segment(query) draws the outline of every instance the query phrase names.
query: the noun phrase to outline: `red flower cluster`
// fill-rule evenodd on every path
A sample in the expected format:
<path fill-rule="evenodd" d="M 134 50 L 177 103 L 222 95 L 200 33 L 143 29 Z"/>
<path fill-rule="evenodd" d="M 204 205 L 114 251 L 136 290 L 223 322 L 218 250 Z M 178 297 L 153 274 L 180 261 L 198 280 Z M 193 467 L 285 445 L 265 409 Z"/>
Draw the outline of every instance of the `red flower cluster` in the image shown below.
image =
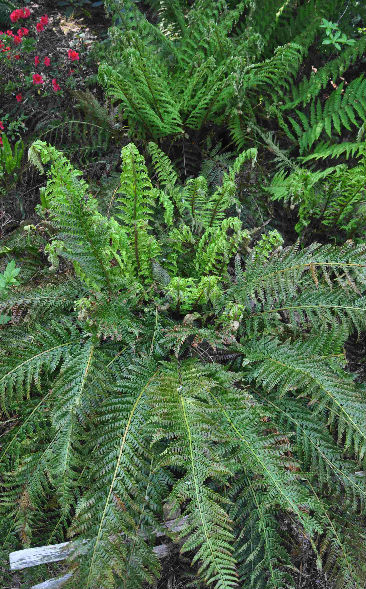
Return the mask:
<path fill-rule="evenodd" d="M 17 35 L 20 37 L 27 36 L 29 33 L 29 29 L 23 27 L 19 29 L 18 28 Z"/>
<path fill-rule="evenodd" d="M 27 18 L 29 17 L 31 13 L 29 9 L 30 8 L 24 7 L 26 8 L 18 9 L 14 10 L 10 15 L 10 18 L 11 22 L 15 23 L 16 22 L 20 19 Z"/>
<path fill-rule="evenodd" d="M 8 46 L 6 46 L 4 42 L 0 41 L 0 46 L 1 52 L 6 52 L 11 50 L 12 49 Z"/>
<path fill-rule="evenodd" d="M 42 84 L 45 82 L 40 74 L 33 74 L 33 84 L 35 85 Z"/>
<path fill-rule="evenodd" d="M 79 60 L 79 53 L 71 49 L 69 49 L 68 52 L 68 58 L 72 61 Z"/>
<path fill-rule="evenodd" d="M 5 31 L 7 32 L 0 31 L 0 35 L 7 35 L 7 36 L 12 38 L 15 45 L 19 45 L 22 41 L 23 37 L 28 35 L 29 33 L 29 29 L 23 27 L 19 29 L 18 30 L 16 35 L 10 30 Z M 0 42 L 0 48 L 3 52 L 6 51 L 10 51 L 11 47 L 5 47 L 5 43 L 1 41 Z M 19 59 L 19 57 L 15 56 L 16 59 Z"/>
<path fill-rule="evenodd" d="M 0 31 L 0 35 L 6 35 L 11 38 L 15 46 L 21 44 L 23 38 L 29 34 L 29 29 L 25 27 L 20 27 L 16 34 L 9 30 L 5 32 Z M 10 18 L 13 23 L 17 22 L 20 18 L 27 18 L 32 14 L 28 8 L 23 8 L 12 11 Z M 21 58 L 21 54 L 16 54 L 12 53 L 12 48 L 6 45 L 9 43 L 10 39 L 5 38 L 4 42 L 0 40 L 0 51 L 7 52 L 7 56 L 9 59 L 12 57 L 17 60 Z M 39 34 L 49 23 L 49 18 L 47 14 L 44 14 L 36 24 L 36 29 Z M 48 80 L 38 73 L 32 73 L 32 79 L 33 85 L 38 86 L 45 84 Z M 73 49 L 69 49 L 67 52 L 68 59 L 72 62 L 80 60 L 79 53 Z M 51 79 L 53 91 L 58 93 L 61 89 L 61 87 L 58 83 L 56 78 Z M 45 67 L 51 67 L 51 60 L 49 56 L 45 56 L 42 60 Z M 34 64 L 37 68 L 41 63 L 41 59 L 39 55 L 34 55 Z M 17 93 L 15 97 L 18 103 L 23 102 L 23 97 L 21 93 Z M 71 68 L 68 73 L 70 75 L 75 72 Z"/>
<path fill-rule="evenodd" d="M 48 15 L 43 15 L 40 19 L 40 21 L 36 24 L 36 28 L 37 32 L 39 32 L 43 31 L 45 27 L 49 22 L 49 20 Z"/>
<path fill-rule="evenodd" d="M 52 79 L 52 82 L 53 90 L 56 92 L 60 90 L 61 90 L 61 88 L 58 84 L 56 79 Z"/>

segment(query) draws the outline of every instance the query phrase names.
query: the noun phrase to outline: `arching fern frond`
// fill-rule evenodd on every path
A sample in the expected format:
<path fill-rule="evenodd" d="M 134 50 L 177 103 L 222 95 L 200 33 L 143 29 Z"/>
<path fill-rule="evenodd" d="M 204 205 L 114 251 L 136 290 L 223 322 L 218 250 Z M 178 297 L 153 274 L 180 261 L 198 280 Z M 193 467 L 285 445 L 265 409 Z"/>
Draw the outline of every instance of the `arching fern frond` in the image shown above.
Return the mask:
<path fill-rule="evenodd" d="M 91 489 L 81 500 L 78 506 L 71 534 L 81 535 L 87 541 L 80 545 L 81 552 L 87 554 L 81 560 L 78 575 L 85 588 L 93 589 L 110 583 L 114 575 L 124 579 L 128 587 L 133 587 L 142 582 L 151 582 L 159 570 L 159 562 L 141 533 L 141 527 L 148 536 L 152 533 L 151 521 L 155 524 L 151 506 L 146 505 L 145 496 L 151 482 L 149 475 L 151 460 L 148 441 L 146 437 L 146 423 L 149 409 L 147 404 L 148 390 L 156 376 L 156 366 L 153 360 L 143 362 L 136 361 L 128 370 L 126 366 L 120 373 L 117 366 L 114 371 L 116 379 L 115 392 L 101 404 L 96 417 L 97 428 L 96 437 L 93 442 L 95 460 L 91 474 Z M 126 568 L 130 560 L 136 563 L 135 567 Z M 145 517 L 141 520 L 141 509 L 145 509 Z M 136 526 L 140 521 L 140 529 Z"/>
<path fill-rule="evenodd" d="M 209 440 L 214 441 L 215 435 L 209 412 L 203 402 L 208 399 L 208 391 L 212 386 L 198 366 L 186 364 L 167 367 L 156 384 L 155 398 L 160 404 L 159 411 L 164 427 L 160 437 L 170 442 L 162 457 L 162 462 L 184 471 L 184 475 L 174 486 L 170 499 L 175 505 L 186 504 L 184 513 L 188 515 L 188 522 L 179 534 L 184 540 L 182 551 L 196 551 L 193 562 L 200 562 L 199 573 L 207 583 L 213 583 L 217 589 L 231 589 L 237 585 L 237 578 L 231 544 L 233 539 L 230 521 L 225 508 L 227 502 L 213 490 L 208 481 L 219 481 L 226 478 L 229 473 L 215 454 L 214 449 Z"/>

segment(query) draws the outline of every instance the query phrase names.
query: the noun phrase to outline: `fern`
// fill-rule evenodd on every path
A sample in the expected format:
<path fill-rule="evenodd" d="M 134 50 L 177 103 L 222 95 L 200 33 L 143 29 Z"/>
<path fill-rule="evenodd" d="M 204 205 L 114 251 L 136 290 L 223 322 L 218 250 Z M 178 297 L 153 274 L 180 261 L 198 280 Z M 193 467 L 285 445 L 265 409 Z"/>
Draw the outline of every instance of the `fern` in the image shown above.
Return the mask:
<path fill-rule="evenodd" d="M 5 26 L 10 24 L 10 15 L 11 11 L 16 9 L 17 7 L 14 3 L 9 0 L 1 0 L 0 5 L 0 24 Z"/>
<path fill-rule="evenodd" d="M 335 130 L 339 135 L 343 125 L 346 129 L 351 130 L 351 125 L 359 126 L 359 121 L 364 122 L 366 108 L 364 98 L 366 83 L 362 76 L 352 81 L 345 91 L 343 81 L 338 87 L 330 96 L 327 100 L 323 109 L 319 100 L 312 102 L 310 110 L 310 120 L 300 111 L 296 109 L 298 117 L 298 122 L 289 116 L 289 120 L 298 139 L 301 152 L 309 150 L 312 146 L 314 142 L 318 140 L 324 130 L 330 138 Z"/>
<path fill-rule="evenodd" d="M 302 159 L 306 162 L 316 159 L 340 156 L 344 153 L 348 154 L 360 152 L 359 164 L 351 167 L 344 164 L 328 167 L 322 170 L 314 171 L 298 167 L 295 171 L 288 175 L 283 171 L 276 174 L 272 180 L 271 184 L 267 189 L 270 193 L 273 200 L 282 200 L 292 207 L 298 207 L 299 221 L 295 227 L 299 234 L 303 234 L 309 225 L 322 225 L 324 230 L 343 231 L 345 237 L 362 237 L 365 225 L 364 202 L 365 156 L 363 146 L 359 144 L 345 144 L 328 148 L 323 147 L 310 156 Z"/>
<path fill-rule="evenodd" d="M 346 371 L 345 343 L 350 334 L 365 329 L 365 249 L 349 241 L 343 246 L 320 245 L 284 247 L 280 235 L 272 233 L 253 246 L 237 215 L 236 179 L 243 163 L 255 159 L 256 151 L 243 152 L 223 176 L 222 186 L 209 187 L 204 177 L 194 178 L 180 187 L 173 167 L 157 146 L 150 145 L 157 187 L 135 145 L 123 147 L 120 191 L 108 218 L 102 215 L 81 176 L 58 150 L 36 141 L 29 156 L 49 177 L 42 199 L 42 215 L 49 215 L 51 240 L 65 243 L 58 255 L 71 261 L 77 278 L 54 277 L 43 293 L 26 285 L 14 286 L 3 306 L 9 312 L 19 303 L 26 311 L 17 324 L 10 322 L 2 329 L 0 382 L 3 408 L 17 422 L 3 437 L 1 519 L 6 548 L 20 544 L 36 544 L 65 532 L 72 541 L 71 584 L 88 588 L 140 587 L 157 582 L 161 567 L 153 549 L 156 531 L 161 532 L 166 500 L 184 515 L 180 537 L 182 551 L 190 554 L 198 582 L 224 589 L 242 585 L 258 589 L 294 586 L 292 543 L 301 539 L 336 585 L 348 587 L 365 585 L 365 572 L 362 563 L 363 537 L 357 518 L 365 517 L 364 485 L 356 473 L 364 468 L 366 441 L 364 428 L 365 388 Z M 288 522 L 285 542 L 281 522 Z"/>

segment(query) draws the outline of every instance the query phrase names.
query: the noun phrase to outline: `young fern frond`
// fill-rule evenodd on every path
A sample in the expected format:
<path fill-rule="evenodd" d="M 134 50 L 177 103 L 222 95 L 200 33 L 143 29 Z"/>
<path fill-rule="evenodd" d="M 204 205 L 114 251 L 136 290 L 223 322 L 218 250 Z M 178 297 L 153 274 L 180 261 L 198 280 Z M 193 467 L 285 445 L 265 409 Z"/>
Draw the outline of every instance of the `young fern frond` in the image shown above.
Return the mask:
<path fill-rule="evenodd" d="M 122 169 L 120 195 L 117 200 L 119 209 L 118 216 L 122 221 L 127 234 L 129 245 L 134 255 L 133 266 L 136 273 L 148 279 L 151 275 L 151 259 L 159 256 L 160 250 L 158 242 L 151 233 L 149 224 L 153 218 L 158 192 L 153 188 L 149 178 L 144 159 L 132 143 L 122 149 Z"/>
<path fill-rule="evenodd" d="M 78 275 L 89 285 L 99 290 L 106 288 L 111 291 L 115 282 L 113 269 L 111 265 L 115 253 L 113 245 L 122 249 L 126 248 L 126 237 L 123 228 L 100 214 L 97 209 L 97 201 L 87 191 L 89 186 L 80 178 L 81 173 L 73 168 L 67 159 L 57 150 L 40 141 L 36 141 L 30 149 L 30 158 L 33 163 L 41 162 L 40 166 L 50 163 L 51 167 L 48 173 L 49 178 L 44 197 L 51 217 L 60 233 L 58 238 L 66 244 L 64 256 L 72 261 Z"/>

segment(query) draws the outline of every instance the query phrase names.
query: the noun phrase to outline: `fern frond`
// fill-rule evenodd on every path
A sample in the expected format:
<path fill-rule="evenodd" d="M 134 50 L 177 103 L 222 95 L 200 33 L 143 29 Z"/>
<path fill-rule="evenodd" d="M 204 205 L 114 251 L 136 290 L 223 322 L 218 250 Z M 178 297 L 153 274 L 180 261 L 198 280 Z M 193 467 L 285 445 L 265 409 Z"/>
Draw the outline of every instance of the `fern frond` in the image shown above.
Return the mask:
<path fill-rule="evenodd" d="M 23 341 L 17 341 L 13 343 L 11 354 L 2 365 L 0 376 L 0 394 L 2 405 L 5 411 L 12 408 L 15 402 L 21 400 L 25 395 L 29 396 L 31 386 L 40 387 L 40 381 L 42 373 L 52 373 L 63 363 L 67 360 L 77 342 L 75 331 L 70 325 L 59 324 L 52 324 L 52 328 L 46 331 L 41 329 L 33 334 L 31 338 L 23 337 Z"/>
<path fill-rule="evenodd" d="M 301 152 L 308 151 L 319 138 L 323 131 L 331 138 L 335 130 L 339 136 L 342 126 L 351 131 L 351 125 L 360 126 L 359 121 L 364 122 L 366 117 L 366 103 L 365 98 L 366 80 L 361 76 L 352 81 L 344 91 L 344 81 L 335 89 L 325 103 L 324 107 L 319 99 L 311 103 L 310 112 L 310 117 L 305 116 L 300 110 L 296 109 L 296 114 L 299 116 L 297 121 L 290 117 L 288 118 L 298 138 Z"/>
<path fill-rule="evenodd" d="M 229 473 L 217 459 L 209 444 L 205 440 L 204 449 L 202 443 L 208 436 L 214 437 L 208 412 L 204 407 L 204 400 L 211 385 L 198 366 L 186 364 L 167 367 L 160 377 L 156 393 L 161 404 L 161 416 L 164 426 L 163 432 L 160 436 L 169 440 L 169 445 L 162 458 L 163 462 L 185 471 L 185 475 L 175 484 L 169 500 L 176 504 L 188 504 L 184 511 L 188 516 L 188 522 L 179 534 L 184 538 L 183 551 L 197 551 L 192 562 L 200 562 L 199 572 L 206 581 L 221 589 L 229 589 L 237 586 L 237 578 L 231 544 L 233 539 L 230 521 L 225 509 L 226 501 L 210 487 L 209 480 L 220 480 Z M 174 422 L 174 432 L 170 427 Z"/>
<path fill-rule="evenodd" d="M 91 488 L 79 502 L 71 534 L 81 535 L 87 541 L 80 545 L 80 549 L 84 554 L 78 574 L 86 589 L 96 588 L 111 583 L 115 575 L 124 579 L 128 587 L 133 587 L 142 582 L 151 582 L 158 572 L 159 562 L 141 533 L 141 526 L 146 534 L 152 532 L 151 521 L 155 523 L 153 515 L 149 516 L 151 506 L 147 512 L 145 496 L 151 482 L 149 476 L 151 459 L 148 442 L 144 434 L 148 412 L 147 396 L 149 388 L 156 377 L 157 371 L 155 363 L 148 360 L 144 362 L 138 361 L 128 369 L 124 367 L 121 373 L 115 369 L 116 384 L 115 392 L 101 404 L 96 419 L 98 444 L 93 443 L 95 460 L 93 468 Z M 126 569 L 127 565 L 130 560 L 137 565 Z M 141 521 L 142 510 L 146 511 Z"/>
<path fill-rule="evenodd" d="M 40 141 L 36 141 L 30 149 L 30 159 L 40 159 L 43 164 L 51 163 L 51 167 L 48 173 L 49 181 L 46 188 L 45 197 L 52 219 L 60 231 L 59 238 L 66 243 L 66 247 L 63 255 L 74 263 L 75 270 L 88 285 L 92 285 L 99 290 L 105 288 L 111 291 L 116 279 L 116 272 L 111 265 L 117 249 L 124 250 L 127 246 L 125 234 L 121 226 L 101 215 L 97 209 L 97 201 L 88 192 L 88 186 L 80 177 L 82 173 L 73 168 L 66 158 L 55 149 Z"/>
<path fill-rule="evenodd" d="M 149 229 L 149 224 L 152 220 L 158 192 L 153 188 L 146 168 L 144 159 L 132 143 L 122 149 L 122 167 L 120 195 L 118 199 L 119 211 L 118 215 L 126 228 L 129 246 L 134 253 L 134 267 L 136 272 L 148 279 L 151 275 L 151 260 L 159 255 L 160 250 L 159 245 Z"/>
<path fill-rule="evenodd" d="M 366 436 L 364 426 L 364 416 L 366 400 L 363 388 L 356 385 L 351 377 L 345 373 L 341 376 L 334 366 L 323 364 L 320 370 L 317 359 L 311 359 L 312 339 L 294 344 L 284 343 L 266 339 L 265 344 L 255 343 L 252 349 L 250 345 L 244 347 L 247 360 L 254 363 L 253 367 L 248 369 L 248 377 L 264 387 L 267 391 L 271 391 L 275 388 L 278 396 L 286 395 L 291 390 L 295 390 L 300 397 L 305 397 L 314 408 L 315 414 L 321 414 L 326 411 L 328 424 L 332 430 L 336 432 L 339 442 L 343 442 L 345 448 L 350 448 L 362 461 L 366 450 Z"/>
<path fill-rule="evenodd" d="M 336 80 L 354 63 L 363 55 L 366 49 L 366 38 L 361 36 L 355 44 L 343 50 L 338 57 L 330 61 L 316 72 L 312 73 L 309 79 L 305 78 L 298 86 L 292 85 L 292 100 L 288 100 L 281 108 L 285 111 L 294 109 L 300 105 L 304 106 L 315 99 L 321 90 L 325 88 L 330 79 Z"/>
<path fill-rule="evenodd" d="M 312 414 L 302 400 L 296 399 L 288 395 L 284 398 L 277 398 L 273 395 L 267 396 L 262 395 L 261 399 L 265 406 L 268 405 L 270 409 L 277 416 L 278 422 L 295 432 L 297 441 L 297 451 L 305 467 L 316 473 L 317 483 L 333 493 L 338 494 L 344 502 L 345 498 L 353 508 L 365 510 L 366 490 L 362 480 L 356 475 L 358 463 L 344 458 L 341 448 L 336 445 L 332 436 L 322 423 L 314 419 Z"/>

